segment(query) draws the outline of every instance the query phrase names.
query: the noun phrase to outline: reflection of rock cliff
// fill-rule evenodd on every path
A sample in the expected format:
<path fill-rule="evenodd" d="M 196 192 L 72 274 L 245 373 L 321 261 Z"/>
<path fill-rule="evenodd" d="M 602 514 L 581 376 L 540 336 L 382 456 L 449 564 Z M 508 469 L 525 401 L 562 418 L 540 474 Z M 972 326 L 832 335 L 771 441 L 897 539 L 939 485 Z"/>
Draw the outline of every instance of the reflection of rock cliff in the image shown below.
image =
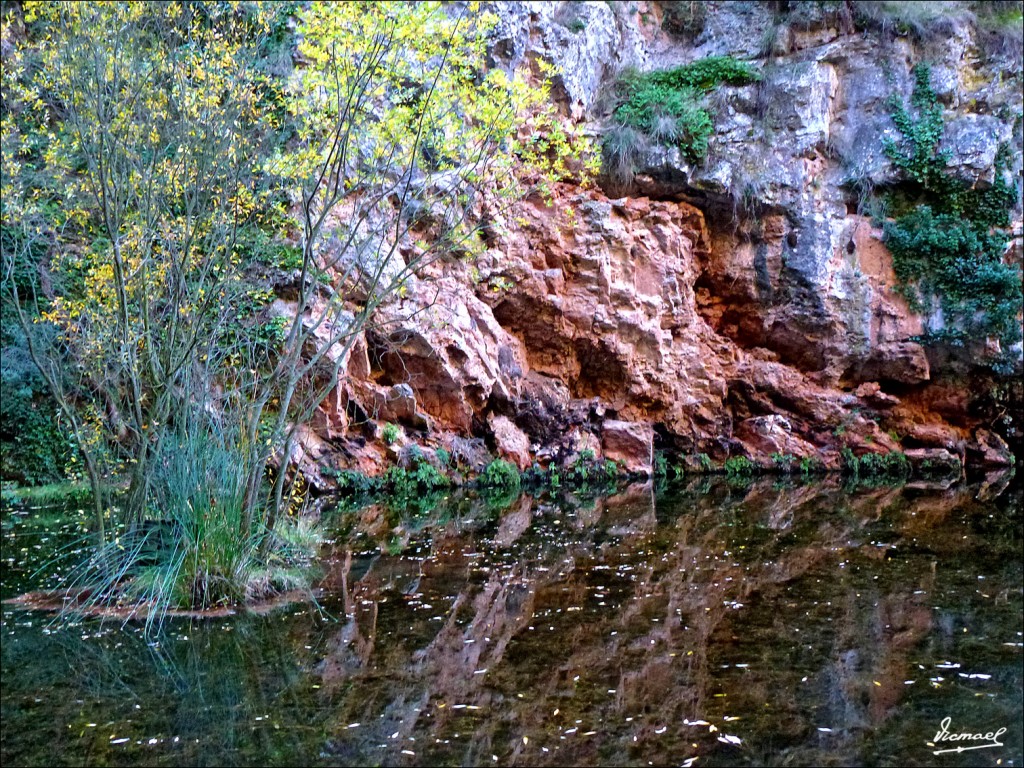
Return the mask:
<path fill-rule="evenodd" d="M 954 658 L 956 644 L 971 640 L 960 629 L 951 637 L 941 625 L 972 621 L 971 632 L 986 632 L 977 621 L 1013 621 L 1012 599 L 1000 608 L 976 591 L 976 572 L 963 566 L 974 556 L 990 562 L 1010 552 L 1018 538 L 973 530 L 965 537 L 962 520 L 979 516 L 974 488 L 943 493 L 885 487 L 852 496 L 837 484 L 781 490 L 768 481 L 743 490 L 724 483 L 699 482 L 655 504 L 649 488 L 636 488 L 588 508 L 553 506 L 524 498 L 493 528 L 468 534 L 453 525 L 436 535 L 430 550 L 408 558 L 380 558 L 366 571 L 344 582 L 347 619 L 318 668 L 332 701 L 350 689 L 334 719 L 338 754 L 362 744 L 364 761 L 391 764 L 445 762 L 456 750 L 465 764 L 486 764 L 497 754 L 502 764 L 679 764 L 693 754 L 722 750 L 721 735 L 741 734 L 746 748 L 794 749 L 794 762 L 816 765 L 815 752 L 856 754 L 884 727 L 891 727 L 908 696 L 921 693 L 935 669 L 920 669 L 911 659 Z M 363 724 L 356 733 L 345 729 L 351 721 Z M 983 620 L 976 606 L 993 606 Z M 350 561 L 338 573 L 354 573 Z"/>
<path fill-rule="evenodd" d="M 493 53 L 496 66 L 519 67 L 539 57 L 563 67 L 554 92 L 569 119 L 602 125 L 602 92 L 625 65 L 656 69 L 719 54 L 755 60 L 763 76 L 757 84 L 719 89 L 708 159 L 694 166 L 674 150 L 652 150 L 640 158 L 629 196 L 619 198 L 562 184 L 549 203 L 533 197 L 504 212 L 481 205 L 485 249 L 473 267 L 457 261 L 436 265 L 412 282 L 402 300 L 383 308 L 378 324 L 351 356 L 349 379 L 336 393 L 325 429 L 347 453 L 339 463 L 376 467 L 385 458 L 356 426 L 369 420 L 402 422 L 418 440 L 447 443 L 453 435 L 486 437 L 491 448 L 522 466 L 584 449 L 614 451 L 634 468 L 649 467 L 652 443 L 679 452 L 769 459 L 772 453 L 821 457 L 833 465 L 843 445 L 858 453 L 937 448 L 987 465 L 1007 462 L 1006 447 L 990 427 L 1007 432 L 989 397 L 990 385 L 948 351 L 927 351 L 913 339 L 942 319 L 915 315 L 896 292 L 892 261 L 870 219 L 859 213 L 852 189 L 894 179 L 881 142 L 893 130 L 885 100 L 895 90 L 908 94 L 910 64 L 931 59 L 938 93 L 944 104 L 953 171 L 980 184 L 989 183 L 997 146 L 1008 142 L 1020 158 L 1020 60 L 982 52 L 980 34 L 965 20 L 953 22 L 951 42 L 935 46 L 848 27 L 849 22 L 809 5 L 799 24 L 779 22 L 770 3 L 700 3 L 713 11 L 698 35 L 680 33 L 673 3 L 500 3 Z M 608 421 L 636 425 L 625 453 Z"/>

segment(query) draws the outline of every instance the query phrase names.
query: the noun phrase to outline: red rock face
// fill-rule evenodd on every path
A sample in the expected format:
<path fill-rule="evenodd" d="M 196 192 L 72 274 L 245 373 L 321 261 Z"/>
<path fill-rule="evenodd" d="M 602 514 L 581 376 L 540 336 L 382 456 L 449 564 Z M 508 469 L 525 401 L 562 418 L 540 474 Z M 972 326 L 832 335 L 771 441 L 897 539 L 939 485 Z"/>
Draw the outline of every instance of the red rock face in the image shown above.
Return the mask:
<path fill-rule="evenodd" d="M 864 311 L 848 323 L 823 294 L 821 316 L 801 317 L 807 304 L 776 295 L 787 228 L 781 217 L 765 217 L 759 248 L 728 233 L 712 234 L 701 211 L 687 203 L 643 198 L 614 199 L 561 184 L 550 202 L 529 198 L 505 213 L 484 210 L 496 233 L 473 265 L 455 259 L 430 266 L 408 283 L 405 297 L 383 306 L 363 345 L 355 346 L 344 378 L 328 408 L 331 436 L 348 424 L 345 407 L 371 420 L 401 422 L 412 439 L 429 444 L 450 444 L 453 439 L 483 438 L 488 449 L 524 468 L 534 462 L 563 461 L 584 449 L 624 462 L 631 472 L 650 472 L 655 448 L 690 455 L 707 453 L 717 460 L 740 454 L 769 466 L 773 455 L 818 459 L 833 467 L 843 446 L 860 454 L 912 448 L 943 449 L 961 457 L 976 425 L 967 415 L 963 391 L 934 384 L 930 361 L 920 346 L 907 340 L 922 327 L 893 290 L 891 259 L 866 222 L 851 216 L 852 250 L 836 258 L 855 258 L 870 289 Z M 1006 445 L 979 435 L 974 453 L 993 466 L 1006 459 Z M 377 454 L 339 439 L 338 463 L 354 462 L 363 468 Z"/>
<path fill-rule="evenodd" d="M 602 432 L 602 447 L 604 458 L 620 462 L 627 472 L 649 473 L 653 462 L 653 430 L 649 424 L 628 422 L 608 419 L 604 422 Z"/>

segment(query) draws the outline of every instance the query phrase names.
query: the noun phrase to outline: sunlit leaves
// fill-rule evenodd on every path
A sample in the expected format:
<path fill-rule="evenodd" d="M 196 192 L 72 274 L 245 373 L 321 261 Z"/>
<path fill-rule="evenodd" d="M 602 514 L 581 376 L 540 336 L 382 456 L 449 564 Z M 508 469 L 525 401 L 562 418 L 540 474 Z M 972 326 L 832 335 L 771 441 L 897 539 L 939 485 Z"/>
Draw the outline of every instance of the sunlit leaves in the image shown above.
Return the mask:
<path fill-rule="evenodd" d="M 18 247 L 4 253 L 5 265 L 18 261 L 28 278 L 55 372 L 62 374 L 66 407 L 79 410 L 79 443 L 117 459 L 102 472 L 127 472 L 132 479 L 131 512 L 145 509 L 154 460 L 174 429 L 228 431 L 250 481 L 244 503 L 255 506 L 268 461 L 290 454 L 291 437 L 336 383 L 343 349 L 382 302 L 405 294 L 420 266 L 446 253 L 472 258 L 484 248 L 473 225 L 483 199 L 503 204 L 528 190 L 568 176 L 584 181 L 595 159 L 584 136 L 549 103 L 550 68 L 513 73 L 487 69 L 487 35 L 497 19 L 477 4 L 354 2 L 345 3 L 201 2 L 67 3 L 24 3 L 25 34 L 12 41 L 3 71 L 3 225 Z M 262 285 L 282 273 L 291 281 L 287 300 Z M 399 248 L 420 242 L 410 265 Z"/>
<path fill-rule="evenodd" d="M 556 114 L 547 90 L 548 70 L 529 81 L 521 71 L 512 75 L 486 66 L 487 33 L 498 20 L 492 13 L 477 13 L 471 7 L 460 13 L 439 3 L 313 3 L 302 12 L 300 54 L 311 62 L 292 85 L 291 111 L 302 118 L 302 133 L 312 151 L 290 157 L 299 176 L 320 158 L 313 149 L 342 113 L 359 138 L 352 161 L 353 172 L 386 174 L 412 169 L 426 174 L 455 171 L 465 183 L 480 187 L 500 179 L 506 185 L 535 173 L 544 181 L 571 175 L 586 177 L 586 168 L 569 169 L 573 158 L 593 155 L 586 140 Z M 345 97 L 358 89 L 370 40 L 384 47 L 364 99 L 352 101 Z"/>

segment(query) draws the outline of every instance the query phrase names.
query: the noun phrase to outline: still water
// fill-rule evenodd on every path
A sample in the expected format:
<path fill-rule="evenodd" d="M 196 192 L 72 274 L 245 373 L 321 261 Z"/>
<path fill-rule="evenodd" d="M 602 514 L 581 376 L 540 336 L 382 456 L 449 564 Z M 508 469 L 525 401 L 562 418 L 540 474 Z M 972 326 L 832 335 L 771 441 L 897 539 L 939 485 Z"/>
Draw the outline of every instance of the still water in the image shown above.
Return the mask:
<path fill-rule="evenodd" d="M 201 621 L 174 620 L 158 643 L 130 624 L 89 622 L 58 630 L 47 615 L 2 606 L 2 765 L 997 765 L 1022 765 L 1022 520 L 1020 485 L 853 488 L 829 481 L 803 487 L 763 481 L 747 487 L 702 479 L 657 492 L 638 486 L 610 498 L 453 499 L 403 520 L 379 507 L 323 513 L 330 534 L 319 606 L 295 605 L 268 615 Z M 79 521 L 74 513 L 8 511 L 3 518 L 3 598 L 46 584 L 48 575 L 31 575 L 53 550 L 71 540 Z M 1006 731 L 990 741 L 935 741 L 947 717 L 949 733 Z M 935 755 L 967 744 L 982 748 Z"/>

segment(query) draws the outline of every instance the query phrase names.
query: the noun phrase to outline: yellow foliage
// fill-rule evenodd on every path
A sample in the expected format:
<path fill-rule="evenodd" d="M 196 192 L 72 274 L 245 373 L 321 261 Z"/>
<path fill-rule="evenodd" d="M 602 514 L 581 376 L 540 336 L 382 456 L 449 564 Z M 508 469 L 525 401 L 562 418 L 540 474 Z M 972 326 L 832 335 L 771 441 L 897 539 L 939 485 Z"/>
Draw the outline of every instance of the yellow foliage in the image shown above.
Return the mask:
<path fill-rule="evenodd" d="M 252 460 L 260 468 L 281 445 L 287 418 L 307 418 L 317 403 L 296 405 L 293 370 L 302 367 L 307 332 L 270 315 L 271 294 L 251 291 L 260 246 L 294 269 L 296 249 L 309 285 L 332 274 L 313 225 L 293 220 L 297 207 L 334 209 L 335 218 L 357 228 L 352 211 L 375 204 L 373 226 L 384 229 L 410 215 L 399 201 L 415 186 L 418 209 L 458 209 L 464 219 L 439 231 L 407 230 L 421 255 L 449 247 L 472 259 L 485 248 L 465 219 L 481 193 L 507 199 L 566 178 L 587 181 L 599 155 L 576 126 L 559 115 L 549 98 L 550 67 L 533 76 L 487 68 L 487 35 L 498 19 L 479 5 L 433 2 L 31 2 L 21 4 L 29 34 L 4 55 L 0 123 L 4 231 L 16 232 L 30 274 L 44 261 L 52 281 L 39 318 L 56 329 L 51 352 L 74 377 L 86 448 L 106 442 L 123 463 L 142 462 L 167 426 L 235 407 L 240 445 L 253 446 L 252 431 L 274 410 L 275 426 Z M 272 74 L 266 52 L 287 36 L 287 13 L 297 14 L 300 66 L 291 76 Z M 324 300 L 321 321 L 351 312 L 340 289 Z M 405 295 L 408 273 L 377 284 L 382 295 Z M 292 369 L 276 369 L 275 347 L 296 350 Z"/>

